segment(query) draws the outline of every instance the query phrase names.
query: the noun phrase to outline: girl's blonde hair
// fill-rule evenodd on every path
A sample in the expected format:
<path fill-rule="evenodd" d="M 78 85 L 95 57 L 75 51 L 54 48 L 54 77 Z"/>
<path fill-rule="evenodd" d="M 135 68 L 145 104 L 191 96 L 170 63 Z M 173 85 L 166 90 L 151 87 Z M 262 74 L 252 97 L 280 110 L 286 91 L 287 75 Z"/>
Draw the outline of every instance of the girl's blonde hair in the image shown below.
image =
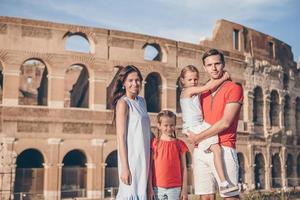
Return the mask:
<path fill-rule="evenodd" d="M 161 124 L 162 120 L 163 117 L 170 118 L 174 119 L 175 126 L 176 124 L 176 114 L 171 111 L 167 110 L 162 110 L 159 114 L 158 112 L 157 119 L 157 123 L 160 124 Z M 155 156 L 159 155 L 158 154 L 158 145 L 160 140 L 161 134 L 160 130 L 157 127 L 157 138 L 156 149 Z M 176 135 L 175 130 L 172 136 L 172 137 L 177 138 Z"/>
<path fill-rule="evenodd" d="M 181 80 L 184 79 L 187 72 L 193 72 L 197 73 L 197 77 L 199 78 L 199 72 L 198 70 L 195 66 L 191 65 L 187 65 L 189 66 L 185 66 L 181 71 L 179 78 L 179 84 L 180 88 L 183 88 L 183 84 Z"/>

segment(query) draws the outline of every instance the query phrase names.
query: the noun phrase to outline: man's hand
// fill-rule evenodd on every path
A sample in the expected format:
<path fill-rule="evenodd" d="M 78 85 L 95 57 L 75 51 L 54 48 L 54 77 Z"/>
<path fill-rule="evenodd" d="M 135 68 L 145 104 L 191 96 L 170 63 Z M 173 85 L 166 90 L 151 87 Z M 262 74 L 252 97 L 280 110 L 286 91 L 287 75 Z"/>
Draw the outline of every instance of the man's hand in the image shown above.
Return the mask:
<path fill-rule="evenodd" d="M 187 133 L 186 133 L 188 140 L 191 144 L 195 144 L 194 145 L 199 143 L 201 140 L 199 142 L 199 134 L 194 134 L 196 133 L 189 131 L 191 130 L 187 130 Z"/>

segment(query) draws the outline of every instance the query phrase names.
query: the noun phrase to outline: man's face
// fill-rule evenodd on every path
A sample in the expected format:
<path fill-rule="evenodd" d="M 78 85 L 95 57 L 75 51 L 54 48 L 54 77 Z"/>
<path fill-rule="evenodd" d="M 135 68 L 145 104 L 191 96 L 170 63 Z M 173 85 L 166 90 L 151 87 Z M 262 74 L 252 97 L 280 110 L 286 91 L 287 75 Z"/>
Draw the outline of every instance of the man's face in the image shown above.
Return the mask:
<path fill-rule="evenodd" d="M 213 55 L 205 58 L 204 63 L 204 70 L 209 74 L 211 79 L 217 79 L 221 78 L 223 74 L 224 64 L 222 62 L 220 55 Z"/>

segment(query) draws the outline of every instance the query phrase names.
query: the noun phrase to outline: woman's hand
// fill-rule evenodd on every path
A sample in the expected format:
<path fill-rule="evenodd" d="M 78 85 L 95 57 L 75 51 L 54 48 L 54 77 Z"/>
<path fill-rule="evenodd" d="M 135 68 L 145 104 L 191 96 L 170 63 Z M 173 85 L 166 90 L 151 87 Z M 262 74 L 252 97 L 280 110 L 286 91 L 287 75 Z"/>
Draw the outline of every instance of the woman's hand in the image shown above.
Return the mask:
<path fill-rule="evenodd" d="M 120 178 L 123 183 L 127 185 L 131 185 L 132 178 L 131 177 L 131 173 L 129 169 L 127 168 L 125 168 L 121 170 L 121 174 Z"/>

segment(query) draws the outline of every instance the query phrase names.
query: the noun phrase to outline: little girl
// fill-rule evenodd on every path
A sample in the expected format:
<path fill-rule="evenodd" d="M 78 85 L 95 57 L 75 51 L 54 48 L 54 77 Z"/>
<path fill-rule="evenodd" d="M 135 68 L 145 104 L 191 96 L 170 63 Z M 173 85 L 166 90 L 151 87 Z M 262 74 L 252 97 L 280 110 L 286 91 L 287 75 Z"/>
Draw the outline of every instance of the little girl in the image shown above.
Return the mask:
<path fill-rule="evenodd" d="M 155 200 L 164 200 L 166 199 L 171 200 L 188 199 L 187 190 L 187 176 L 186 157 L 186 153 L 188 149 L 184 142 L 176 138 L 175 130 L 176 128 L 176 116 L 173 112 L 166 110 L 162 110 L 157 116 L 157 126 L 158 132 L 157 137 L 152 139 L 151 143 L 152 169 L 154 196 Z"/>
<path fill-rule="evenodd" d="M 195 133 L 199 133 L 209 128 L 211 125 L 205 122 L 203 118 L 202 111 L 198 96 L 199 93 L 216 88 L 229 78 L 228 73 L 225 73 L 221 79 L 209 81 L 207 84 L 201 87 L 195 87 L 198 85 L 199 73 L 196 67 L 190 65 L 183 68 L 180 75 L 180 83 L 183 88 L 180 99 L 180 103 L 182 111 L 183 125 L 183 133 L 187 133 L 187 129 L 188 130 Z M 221 154 L 221 148 L 219 144 L 218 136 L 215 135 L 199 143 L 197 148 L 206 152 L 212 152 L 214 157 L 214 164 L 220 181 L 219 185 L 220 193 L 224 194 L 225 193 L 231 192 L 239 189 L 239 187 L 228 182 L 225 178 L 222 161 Z"/>

